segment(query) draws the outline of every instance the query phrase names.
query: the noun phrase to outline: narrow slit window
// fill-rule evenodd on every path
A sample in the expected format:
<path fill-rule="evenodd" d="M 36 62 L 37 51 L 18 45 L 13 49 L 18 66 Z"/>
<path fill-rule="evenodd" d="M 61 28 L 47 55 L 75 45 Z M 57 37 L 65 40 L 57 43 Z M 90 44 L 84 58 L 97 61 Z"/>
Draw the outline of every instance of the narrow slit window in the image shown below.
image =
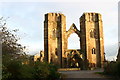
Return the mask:
<path fill-rule="evenodd" d="M 95 48 L 92 49 L 92 54 L 95 54 Z"/>

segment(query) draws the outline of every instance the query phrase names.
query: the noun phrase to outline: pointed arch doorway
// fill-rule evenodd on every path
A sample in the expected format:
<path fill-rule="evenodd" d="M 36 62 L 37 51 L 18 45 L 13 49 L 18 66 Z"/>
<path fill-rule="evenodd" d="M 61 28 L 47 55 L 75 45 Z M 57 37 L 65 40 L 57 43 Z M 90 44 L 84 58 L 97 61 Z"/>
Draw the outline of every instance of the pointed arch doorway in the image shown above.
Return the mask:
<path fill-rule="evenodd" d="M 66 32 L 67 36 L 68 44 L 67 43 L 68 48 L 66 52 L 66 58 L 67 60 L 66 61 L 67 67 L 72 68 L 81 68 L 82 70 L 83 66 L 82 62 L 83 64 L 82 55 L 80 52 L 80 32 L 76 27 L 74 23 L 70 26 L 70 29 Z M 69 38 L 72 37 L 72 39 Z"/>

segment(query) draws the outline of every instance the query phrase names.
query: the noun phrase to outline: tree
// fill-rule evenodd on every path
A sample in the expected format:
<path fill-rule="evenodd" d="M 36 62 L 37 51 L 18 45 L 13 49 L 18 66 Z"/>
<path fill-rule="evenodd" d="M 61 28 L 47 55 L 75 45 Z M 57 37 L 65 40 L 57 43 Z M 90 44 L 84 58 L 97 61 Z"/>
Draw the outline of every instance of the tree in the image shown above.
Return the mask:
<path fill-rule="evenodd" d="M 18 29 L 13 30 L 9 30 L 6 26 L 6 21 L 3 17 L 1 18 L 0 19 L 0 33 L 2 45 L 2 54 L 12 54 L 25 53 L 22 51 L 26 48 L 21 45 L 22 44 L 17 43 L 17 42 L 19 39 L 15 33 L 16 31 L 17 33 Z"/>
<path fill-rule="evenodd" d="M 17 41 L 21 38 L 17 37 L 16 32 L 19 30 L 17 29 L 13 30 L 9 30 L 7 27 L 6 22 L 7 19 L 4 19 L 2 16 L 0 19 L 0 40 L 2 44 L 2 70 L 3 78 L 6 77 L 10 77 L 10 76 L 15 74 L 18 75 L 20 74 L 16 71 L 19 71 L 18 67 L 22 67 L 18 65 L 21 65 L 22 63 L 23 61 L 24 63 L 23 59 L 24 61 L 26 57 L 24 50 L 26 48 L 17 42 Z M 21 63 L 20 60 L 22 60 Z"/>
<path fill-rule="evenodd" d="M 12 30 L 12 31 L 7 28 L 6 25 L 6 21 L 2 18 L 4 17 L 0 18 L 0 34 L 2 42 L 2 64 L 3 62 L 2 67 L 2 80 L 22 80 L 27 79 L 36 80 L 40 79 L 38 80 L 44 79 L 51 80 L 55 80 L 59 78 L 60 78 L 60 74 L 57 71 L 57 67 L 55 65 L 47 63 L 41 63 L 40 61 L 38 62 L 33 62 L 29 61 L 29 57 L 26 55 L 24 51 L 25 47 L 18 43 L 17 42 L 19 39 L 15 33 L 19 30 Z"/>
<path fill-rule="evenodd" d="M 4 19 L 2 16 L 0 19 L 0 36 L 2 44 L 2 51 L 3 65 L 5 60 L 6 61 L 7 59 L 7 61 L 11 59 L 8 58 L 16 59 L 21 58 L 23 56 L 24 58 L 25 55 L 25 51 L 24 53 L 25 46 L 23 46 L 17 42 L 19 41 L 17 40 L 21 39 L 17 36 L 16 31 L 17 33 L 18 29 L 13 30 L 9 30 L 7 27 L 6 22 L 7 19 Z"/>

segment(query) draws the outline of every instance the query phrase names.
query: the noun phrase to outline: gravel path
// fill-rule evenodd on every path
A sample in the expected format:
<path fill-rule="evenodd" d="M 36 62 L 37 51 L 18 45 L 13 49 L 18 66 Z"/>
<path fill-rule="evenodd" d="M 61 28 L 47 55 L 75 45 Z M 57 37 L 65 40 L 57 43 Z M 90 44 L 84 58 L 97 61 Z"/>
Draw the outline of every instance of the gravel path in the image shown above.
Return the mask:
<path fill-rule="evenodd" d="M 94 70 L 88 70 L 74 71 L 58 71 L 64 75 L 64 78 L 109 78 L 103 75 L 98 74 L 95 72 L 103 72 L 103 70 L 101 69 L 98 69 Z M 109 79 L 104 79 L 107 80 Z"/>

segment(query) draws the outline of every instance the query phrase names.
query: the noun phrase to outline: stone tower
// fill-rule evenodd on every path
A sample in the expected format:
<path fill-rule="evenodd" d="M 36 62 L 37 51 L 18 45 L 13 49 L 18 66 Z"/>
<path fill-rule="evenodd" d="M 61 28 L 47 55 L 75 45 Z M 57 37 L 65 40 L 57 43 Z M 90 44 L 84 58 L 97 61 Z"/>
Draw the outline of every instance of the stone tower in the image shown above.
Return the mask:
<path fill-rule="evenodd" d="M 48 13 L 46 14 L 45 14 L 44 29 L 44 47 L 45 61 L 53 63 L 58 64 L 62 67 L 64 65 L 62 65 L 64 62 L 62 58 L 63 56 L 64 58 L 64 54 L 63 54 L 67 48 L 66 44 L 67 45 L 66 43 L 65 45 L 66 35 L 65 37 L 66 29 L 66 18 L 63 14 L 59 13 Z"/>
<path fill-rule="evenodd" d="M 81 49 L 84 54 L 83 57 L 83 59 L 88 60 L 90 64 L 90 66 L 101 67 L 103 67 L 100 65 L 103 65 L 104 57 L 104 46 L 103 31 L 103 27 L 101 15 L 97 13 L 85 13 L 81 16 L 80 21 L 80 28 L 81 32 L 80 37 L 81 42 L 80 46 L 81 44 Z"/>
<path fill-rule="evenodd" d="M 102 67 L 104 60 L 104 47 L 103 30 L 102 19 L 100 14 L 96 13 L 84 13 L 80 18 L 80 32 L 77 28 L 74 23 L 73 23 L 68 31 L 66 31 L 66 18 L 63 14 L 59 13 L 47 13 L 46 15 L 45 13 L 44 30 L 44 60 L 50 63 L 53 63 L 59 65 L 61 67 L 66 67 L 66 63 L 68 67 L 69 65 L 68 63 L 71 61 L 75 61 L 75 63 L 73 64 L 79 63 L 80 65 L 83 64 L 87 69 L 88 64 L 86 63 L 89 62 L 89 66 L 92 67 Z M 80 45 L 81 49 L 77 50 L 69 50 L 68 47 L 68 38 L 72 33 L 76 33 L 80 39 Z M 73 57 L 76 53 L 77 56 L 78 54 L 79 60 L 82 59 L 81 62 L 77 60 L 78 58 L 69 57 L 72 55 Z M 80 55 L 79 53 L 78 51 L 80 51 Z M 82 54 L 82 58 L 81 56 Z"/>

